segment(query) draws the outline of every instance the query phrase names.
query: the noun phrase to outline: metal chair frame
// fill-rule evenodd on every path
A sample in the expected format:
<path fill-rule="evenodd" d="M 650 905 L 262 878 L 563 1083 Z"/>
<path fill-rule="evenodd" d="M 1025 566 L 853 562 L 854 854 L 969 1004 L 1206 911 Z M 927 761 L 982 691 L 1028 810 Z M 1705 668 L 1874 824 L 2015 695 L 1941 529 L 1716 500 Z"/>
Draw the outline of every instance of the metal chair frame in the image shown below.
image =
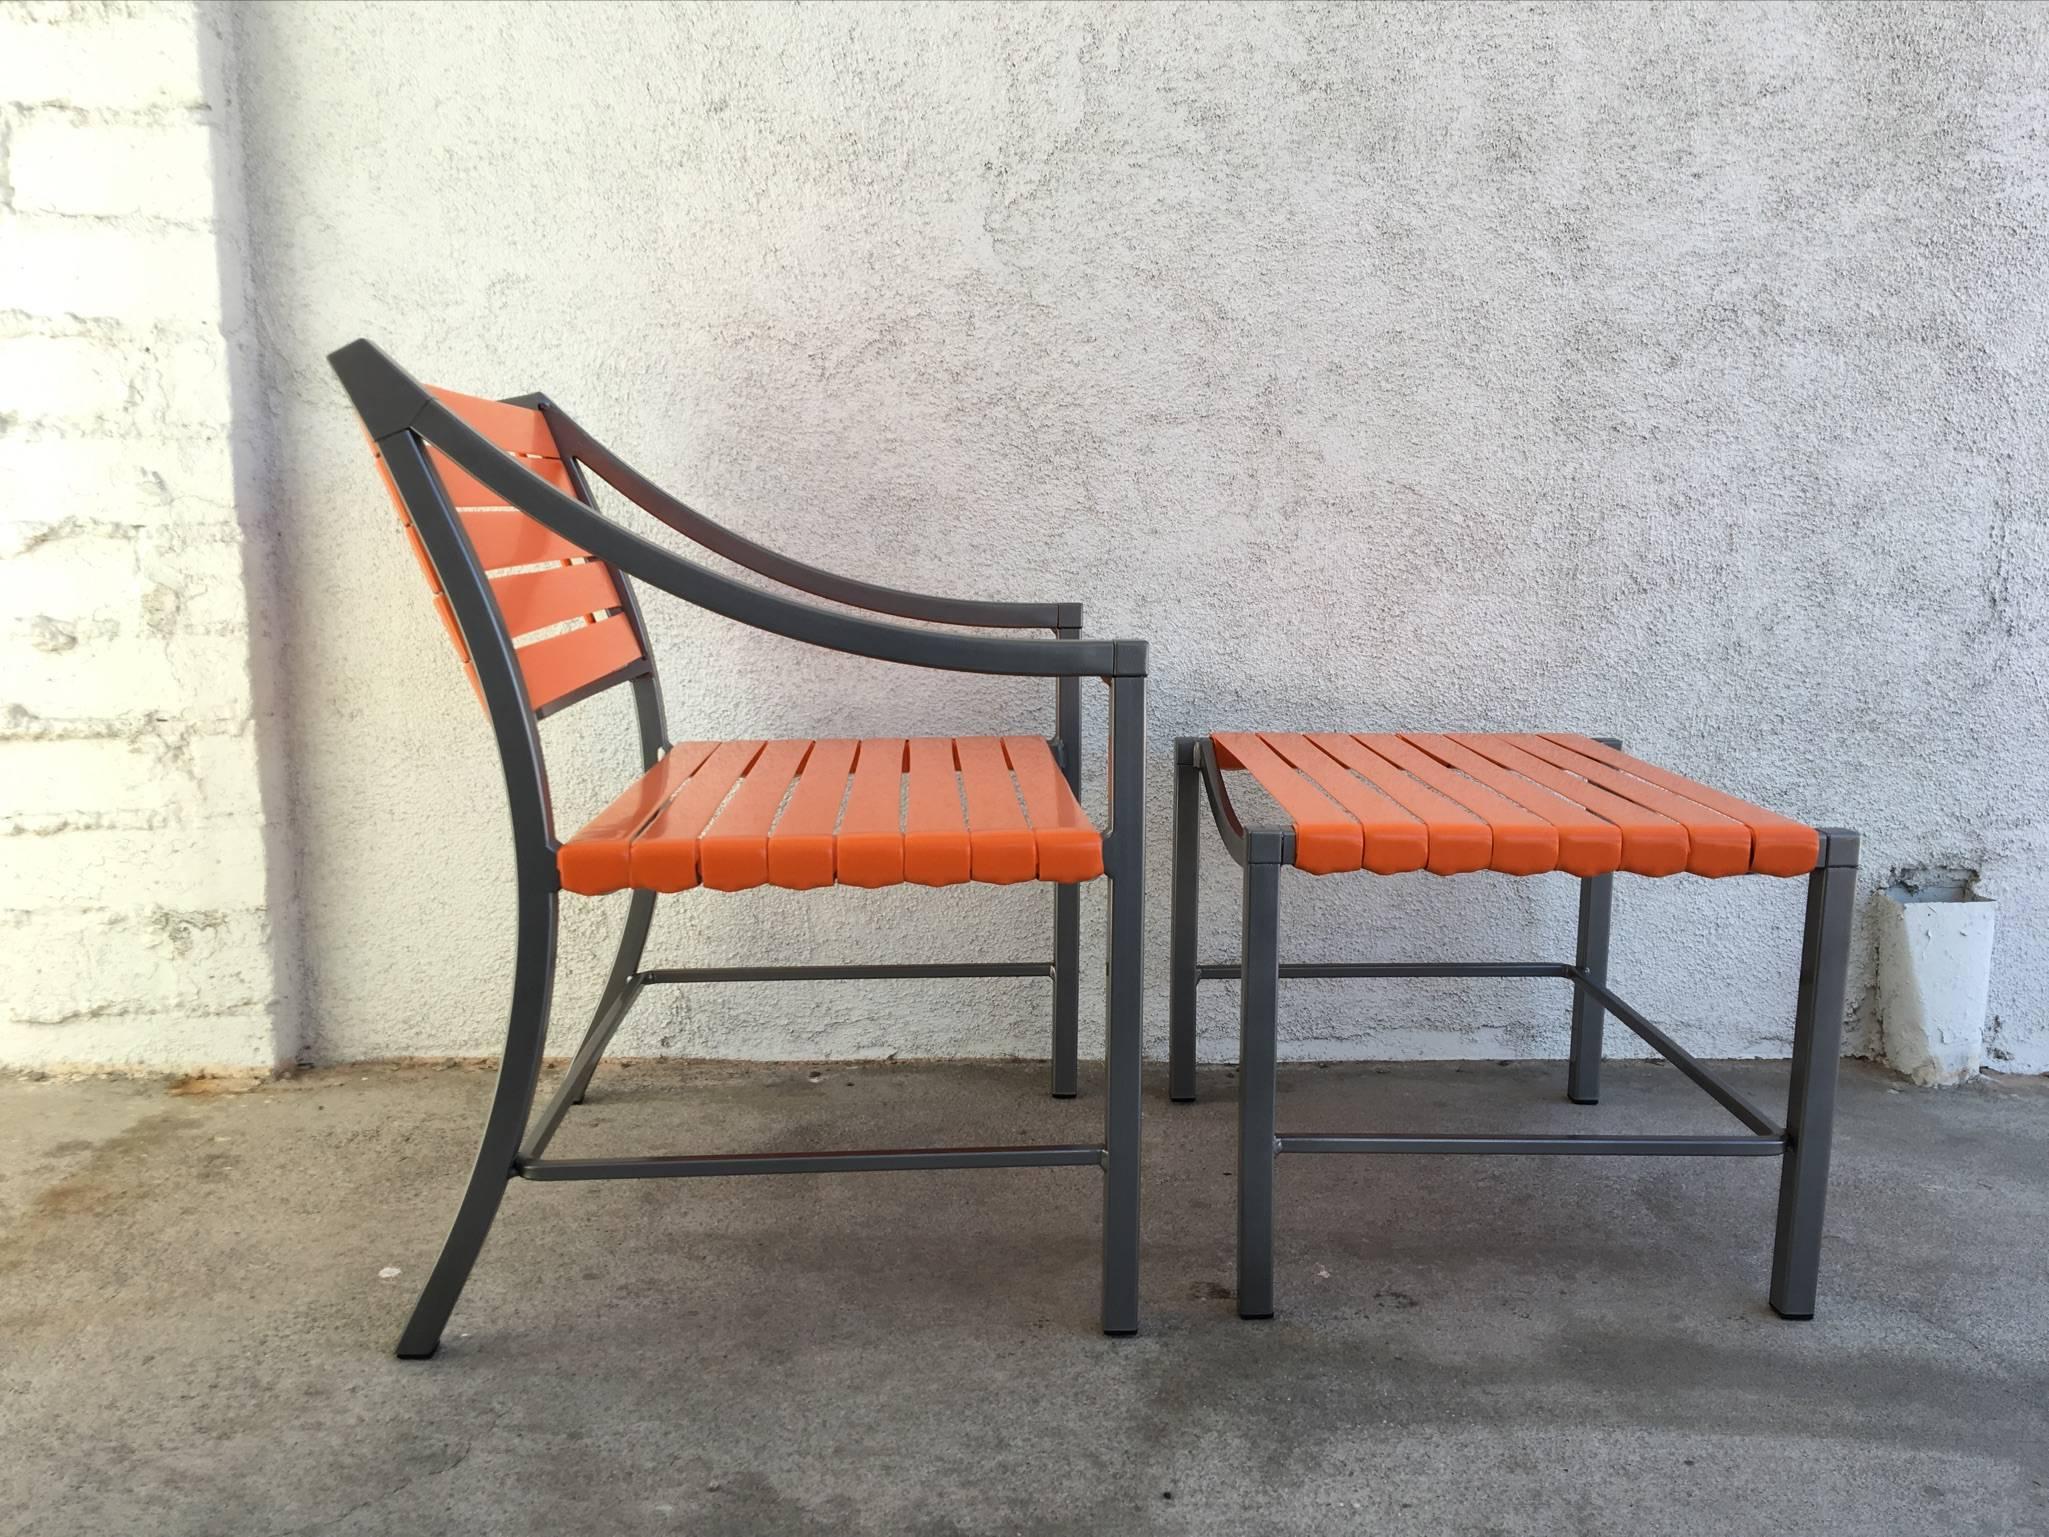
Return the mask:
<path fill-rule="evenodd" d="M 463 421 L 369 341 L 354 341 L 329 359 L 384 461 L 443 590 L 474 668 L 501 762 L 516 854 L 517 946 L 507 1038 L 476 1161 L 445 1244 L 397 1346 L 402 1359 L 432 1357 L 510 1182 L 791 1173 L 1097 1165 L 1103 1172 L 1101 1326 L 1110 1335 L 1136 1332 L 1142 1027 L 1143 786 L 1146 648 L 1142 641 L 1083 638 L 1081 605 L 969 601 L 904 592 L 843 577 L 783 556 L 717 524 L 656 487 L 541 394 L 506 402 L 539 410 L 554 435 L 577 496 L 558 491 Z M 1054 758 L 1077 795 L 1082 781 L 1081 679 L 1096 676 L 1110 688 L 1104 873 L 1109 882 L 1105 1115 L 1102 1142 L 1089 1144 L 550 1159 L 544 1153 L 570 1108 L 581 1102 L 603 1053 L 642 992 L 650 985 L 874 978 L 1048 977 L 1052 982 L 1052 1094 L 1076 1094 L 1079 981 L 1079 886 L 1055 885 L 1053 960 L 991 964 L 642 968 L 657 893 L 634 890 L 605 992 L 560 1085 L 538 1118 L 532 1113 L 547 1037 L 558 935 L 559 850 L 537 720 L 621 683 L 633 686 L 643 761 L 651 770 L 671 747 L 650 639 L 628 577 L 743 624 L 837 652 L 927 668 L 1055 679 Z M 510 636 L 467 532 L 426 452 L 428 444 L 523 513 L 607 564 L 641 646 L 637 660 L 540 710 L 532 708 Z M 585 468 L 676 532 L 763 576 L 829 602 L 929 624 L 1051 631 L 1050 640 L 964 635 L 854 615 L 751 586 L 680 557 L 606 519 L 592 506 Z"/>

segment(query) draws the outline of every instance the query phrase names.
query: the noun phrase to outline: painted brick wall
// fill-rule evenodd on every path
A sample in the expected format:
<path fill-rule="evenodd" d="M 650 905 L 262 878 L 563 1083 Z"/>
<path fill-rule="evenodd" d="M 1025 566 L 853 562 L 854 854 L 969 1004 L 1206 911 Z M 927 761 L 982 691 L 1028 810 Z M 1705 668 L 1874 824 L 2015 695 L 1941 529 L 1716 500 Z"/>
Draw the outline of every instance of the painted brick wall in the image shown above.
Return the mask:
<path fill-rule="evenodd" d="M 216 201 L 220 41 L 189 5 L 0 5 L 0 948 L 0 1062 L 32 1067 L 270 1068 L 294 1050 L 271 916 L 276 880 L 259 744 L 249 596 L 263 586 L 237 507 L 238 464 L 230 436 L 241 279 L 220 279 L 241 243 Z"/>

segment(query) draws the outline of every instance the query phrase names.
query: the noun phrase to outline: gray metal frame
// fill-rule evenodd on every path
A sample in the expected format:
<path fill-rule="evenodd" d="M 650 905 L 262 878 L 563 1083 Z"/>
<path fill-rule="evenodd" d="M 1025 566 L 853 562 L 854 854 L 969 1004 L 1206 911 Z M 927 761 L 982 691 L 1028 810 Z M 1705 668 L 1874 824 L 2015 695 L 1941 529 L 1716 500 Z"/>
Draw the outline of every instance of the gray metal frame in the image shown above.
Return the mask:
<path fill-rule="evenodd" d="M 1817 866 L 1809 877 L 1788 1100 L 1783 1126 L 1719 1078 L 1606 984 L 1613 876 L 1582 879 L 1574 962 L 1280 963 L 1278 956 L 1280 874 L 1295 858 L 1292 828 L 1245 827 L 1233 808 L 1209 738 L 1184 736 L 1176 740 L 1172 895 L 1169 1094 L 1176 1103 L 1195 1100 L 1195 989 L 1202 980 L 1240 979 L 1238 1290 L 1240 1317 L 1265 1319 L 1274 1313 L 1273 1254 L 1275 1165 L 1281 1153 L 1523 1154 L 1601 1156 L 1763 1156 L 1783 1159 L 1769 1301 L 1781 1318 L 1800 1320 L 1814 1315 L 1859 840 L 1855 831 L 1822 828 Z M 1575 1104 L 1597 1103 L 1604 1018 L 1611 1013 L 1744 1125 L 1748 1134 L 1713 1136 L 1283 1133 L 1275 1122 L 1277 984 L 1289 977 L 1354 978 L 1445 977 L 1548 977 L 1571 981 L 1574 991 L 1567 1093 Z M 1223 844 L 1243 870 L 1241 963 L 1207 965 L 1197 960 L 1199 819 L 1204 798 Z"/>
<path fill-rule="evenodd" d="M 358 340 L 329 359 L 384 460 L 441 585 L 472 661 L 503 766 L 516 855 L 518 941 L 506 1045 L 478 1153 L 447 1240 L 397 1347 L 401 1358 L 432 1357 L 510 1182 L 1097 1164 L 1104 1172 L 1101 1325 L 1107 1334 L 1137 1331 L 1146 644 L 1083 637 L 1080 605 L 987 603 L 914 594 L 841 577 L 784 557 L 718 525 L 656 487 L 540 394 L 515 400 L 544 413 L 571 474 L 575 497 L 557 490 L 467 425 L 375 346 Z M 565 1159 L 544 1156 L 567 1111 L 583 1099 L 599 1059 L 648 985 L 872 978 L 1048 977 L 1053 982 L 1052 1093 L 1076 1093 L 1079 980 L 1079 888 L 1056 884 L 1052 962 L 829 966 L 642 968 L 656 893 L 633 892 L 614 965 L 594 1016 L 554 1095 L 537 1118 L 532 1113 L 546 1043 L 558 931 L 558 852 L 537 719 L 622 683 L 633 685 L 644 764 L 651 769 L 671 747 L 651 647 L 630 577 L 743 624 L 844 653 L 929 668 L 1054 679 L 1056 734 L 1049 742 L 1071 786 L 1080 793 L 1082 746 L 1080 680 L 1098 676 L 1111 689 L 1104 863 L 1109 892 L 1105 1125 L 1101 1144 Z M 643 657 L 543 711 L 534 710 L 485 572 L 425 450 L 430 444 L 513 506 L 609 565 Z M 963 635 L 868 619 L 754 587 L 682 558 L 616 525 L 594 510 L 585 468 L 685 537 L 768 578 L 829 601 L 926 623 L 1051 631 L 1045 640 Z"/>

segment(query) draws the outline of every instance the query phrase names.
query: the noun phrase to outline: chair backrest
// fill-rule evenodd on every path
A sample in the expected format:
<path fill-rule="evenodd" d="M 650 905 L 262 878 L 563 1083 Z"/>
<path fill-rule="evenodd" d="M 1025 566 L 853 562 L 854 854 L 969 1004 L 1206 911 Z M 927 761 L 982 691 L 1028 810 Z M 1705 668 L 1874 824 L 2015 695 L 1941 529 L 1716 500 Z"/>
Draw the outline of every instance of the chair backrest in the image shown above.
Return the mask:
<path fill-rule="evenodd" d="M 513 643 L 529 709 L 538 717 L 651 671 L 637 614 L 623 575 L 525 514 L 428 444 L 426 454 L 487 578 L 489 594 Z M 429 392 L 465 423 L 558 490 L 589 503 L 590 495 L 574 462 L 566 459 L 541 408 L 521 402 L 502 402 L 431 387 Z M 378 453 L 378 467 L 433 596 L 433 602 L 474 690 L 483 698 L 472 653 L 403 498 Z"/>

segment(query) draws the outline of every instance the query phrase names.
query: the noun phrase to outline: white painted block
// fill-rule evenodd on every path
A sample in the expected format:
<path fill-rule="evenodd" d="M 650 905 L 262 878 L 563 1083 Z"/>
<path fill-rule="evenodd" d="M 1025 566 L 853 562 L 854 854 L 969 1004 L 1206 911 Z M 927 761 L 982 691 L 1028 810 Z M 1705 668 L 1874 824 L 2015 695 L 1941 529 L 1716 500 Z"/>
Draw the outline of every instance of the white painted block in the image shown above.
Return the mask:
<path fill-rule="evenodd" d="M 43 214 L 0 215 L 0 290 L 6 309 L 37 316 L 119 321 L 130 327 L 161 323 L 217 326 L 220 313 L 218 254 L 213 234 L 208 228 L 82 219 Z"/>
<path fill-rule="evenodd" d="M 1997 902 L 1962 891 L 1910 891 L 1894 887 L 1881 905 L 1880 968 L 1880 1012 L 1887 1059 L 1894 1069 L 1923 1085 L 1960 1083 L 1975 1076 L 1981 1068 Z"/>
<path fill-rule="evenodd" d="M 15 129 L 7 146 L 13 208 L 21 212 L 111 217 L 146 216 L 188 223 L 210 222 L 213 206 L 211 129 L 204 123 L 177 117 L 147 123 L 82 121 L 69 113 L 45 111 L 32 114 Z"/>
<path fill-rule="evenodd" d="M 165 4 L 124 10 L 113 8 L 73 11 L 23 6 L 0 9 L 0 102 L 131 109 L 204 106 L 194 13 L 189 5 Z"/>
<path fill-rule="evenodd" d="M 0 413 L 29 422 L 92 423 L 116 418 L 127 409 L 132 371 L 118 350 L 87 336 L 28 336 L 0 339 Z M 5 285 L 8 276 L 0 270 L 0 285 Z"/>

